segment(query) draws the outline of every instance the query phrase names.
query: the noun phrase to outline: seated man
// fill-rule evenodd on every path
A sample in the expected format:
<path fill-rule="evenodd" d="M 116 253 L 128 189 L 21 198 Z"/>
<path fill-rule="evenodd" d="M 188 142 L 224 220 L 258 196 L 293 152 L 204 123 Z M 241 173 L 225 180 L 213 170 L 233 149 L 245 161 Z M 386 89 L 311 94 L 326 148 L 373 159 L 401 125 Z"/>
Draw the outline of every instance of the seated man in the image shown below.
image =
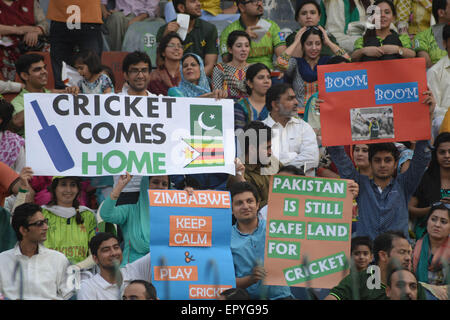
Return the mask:
<path fill-rule="evenodd" d="M 122 51 L 122 43 L 126 32 L 129 26 L 136 22 L 143 21 L 147 19 L 152 19 L 158 16 L 159 10 L 159 0 L 142 0 L 138 1 L 122 0 L 115 0 L 115 8 L 109 11 L 106 7 L 108 0 L 101 0 L 102 18 L 103 16 L 104 24 L 108 32 L 105 36 L 111 51 Z"/>
<path fill-rule="evenodd" d="M 98 266 L 101 271 L 91 278 L 86 279 L 82 281 L 80 289 L 77 293 L 77 300 L 121 300 L 123 295 L 124 288 L 133 280 L 139 279 L 151 282 L 150 255 L 149 254 L 121 268 L 119 268 L 123 258 L 121 249 L 117 237 L 111 234 L 99 232 L 90 240 L 89 247 L 94 261 Z"/>
<path fill-rule="evenodd" d="M 447 55 L 444 42 L 442 38 L 442 33 L 444 26 L 450 22 L 450 0 L 434 0 L 432 3 L 432 12 L 436 22 L 436 24 L 429 28 L 417 34 L 414 39 L 414 47 L 418 57 L 424 57 L 426 61 L 426 67 L 429 68 L 439 61 L 442 58 Z"/>
<path fill-rule="evenodd" d="M 14 248 L 0 253 L 0 295 L 12 300 L 22 299 L 29 300 L 58 300 L 69 299 L 73 294 L 73 287 L 69 287 L 68 274 L 69 262 L 65 255 L 57 251 L 45 248 L 42 244 L 46 239 L 48 228 L 48 220 L 43 217 L 42 210 L 38 205 L 30 203 L 26 203 L 19 206 L 15 209 L 11 224 L 16 234 L 18 241 Z M 23 287 L 19 286 L 19 281 L 23 281 Z M 15 269 L 19 262 L 19 269 Z M 20 280 L 21 275 L 24 277 Z"/>
<path fill-rule="evenodd" d="M 294 298 L 293 297 L 288 286 L 265 286 L 263 283 L 266 273 L 263 266 L 264 261 L 266 226 L 266 221 L 258 218 L 259 197 L 257 191 L 254 186 L 247 182 L 241 182 L 234 184 L 231 188 L 232 208 L 232 212 L 237 221 L 232 227 L 231 240 L 231 248 L 236 277 L 236 287 L 246 289 L 250 296 L 250 299 L 268 299 L 273 300 Z"/>
<path fill-rule="evenodd" d="M 275 22 L 265 19 L 261 19 L 264 13 L 263 0 L 252 0 L 248 1 L 242 0 L 237 1 L 240 14 L 240 18 L 232 23 L 224 29 L 220 36 L 220 48 L 223 62 L 231 62 L 231 57 L 228 51 L 227 42 L 229 34 L 233 31 L 238 30 L 242 30 L 248 33 L 252 40 L 250 45 L 251 47 L 247 62 L 251 64 L 258 62 L 265 64 L 270 70 L 274 71 L 273 60 L 273 54 L 277 57 L 281 55 L 286 49 L 286 45 L 284 37 L 279 27 Z M 264 30 L 261 26 L 257 24 L 263 22 L 268 28 L 264 34 L 259 33 Z"/>
<path fill-rule="evenodd" d="M 189 14 L 190 18 L 186 37 L 183 42 L 184 48 L 184 53 L 192 52 L 198 55 L 203 59 L 205 72 L 208 77 L 212 77 L 212 72 L 218 58 L 218 34 L 216 26 L 200 18 L 201 16 L 201 4 L 199 0 L 173 0 L 173 4 L 177 13 Z M 159 44 L 162 38 L 170 32 L 177 32 L 180 26 L 175 19 L 167 24 L 162 26 L 158 31 L 156 39 Z"/>
<path fill-rule="evenodd" d="M 278 160 L 273 157 L 271 149 L 272 139 L 271 129 L 263 123 L 259 121 L 253 121 L 248 125 L 244 129 L 237 133 L 238 147 L 244 150 L 241 158 L 243 162 L 238 158 L 236 160 L 236 174 L 233 176 L 229 176 L 227 184 L 228 188 L 235 183 L 247 181 L 255 186 L 259 192 L 260 208 L 264 207 L 267 203 L 268 199 L 270 176 L 278 172 L 279 166 Z"/>
<path fill-rule="evenodd" d="M 156 288 L 150 283 L 146 281 L 142 280 L 132 280 L 129 284 L 125 289 L 123 295 L 123 300 L 158 300 L 156 292 Z"/>
<path fill-rule="evenodd" d="M 229 8 L 225 8 L 222 10 L 220 3 L 224 1 L 216 0 L 200 0 L 202 7 L 202 12 L 201 19 L 208 21 L 224 21 L 232 22 L 238 19 L 240 15 L 237 11 L 237 6 L 233 3 Z M 166 22 L 169 22 L 176 19 L 176 14 L 174 6 L 172 1 L 169 1 L 164 8 L 164 14 Z"/>
<path fill-rule="evenodd" d="M 433 137 L 437 136 L 440 127 L 445 114 L 450 106 L 450 24 L 446 24 L 442 31 L 442 36 L 446 55 L 443 57 L 427 71 L 427 79 L 428 85 L 436 100 L 435 118 L 432 125 Z M 448 0 L 448 10 L 450 16 L 450 0 Z"/>
<path fill-rule="evenodd" d="M 318 149 L 316 134 L 310 125 L 297 117 L 297 109 L 298 103 L 295 93 L 290 84 L 284 83 L 274 85 L 267 91 L 266 98 L 266 106 L 269 111 L 269 116 L 263 122 L 272 129 L 272 144 L 274 154 L 284 166 L 293 165 L 298 168 L 304 168 L 305 175 L 314 175 L 314 168 L 318 167 L 319 159 L 319 147 Z"/>
<path fill-rule="evenodd" d="M 375 265 L 372 270 L 367 269 L 356 273 L 347 275 L 338 285 L 331 289 L 330 293 L 324 300 L 387 300 L 386 290 L 386 286 L 388 274 L 388 267 L 395 263 L 406 270 L 410 270 L 412 265 L 411 260 L 412 248 L 403 233 L 399 231 L 389 231 L 379 235 L 374 241 L 374 249 Z M 418 298 L 421 300 L 426 300 L 425 290 L 420 286 L 418 290 Z"/>

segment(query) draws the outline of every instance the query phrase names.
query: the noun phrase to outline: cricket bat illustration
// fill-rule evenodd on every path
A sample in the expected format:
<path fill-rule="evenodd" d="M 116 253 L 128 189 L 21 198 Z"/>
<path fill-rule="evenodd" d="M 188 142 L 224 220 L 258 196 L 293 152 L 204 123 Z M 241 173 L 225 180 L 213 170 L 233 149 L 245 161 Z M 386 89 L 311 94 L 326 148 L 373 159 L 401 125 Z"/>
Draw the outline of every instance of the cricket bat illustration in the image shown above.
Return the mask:
<path fill-rule="evenodd" d="M 74 167 L 74 162 L 55 125 L 49 126 L 45 118 L 39 105 L 36 100 L 32 100 L 31 104 L 38 119 L 42 127 L 42 129 L 38 131 L 40 137 L 55 167 L 59 172 L 67 170 Z"/>

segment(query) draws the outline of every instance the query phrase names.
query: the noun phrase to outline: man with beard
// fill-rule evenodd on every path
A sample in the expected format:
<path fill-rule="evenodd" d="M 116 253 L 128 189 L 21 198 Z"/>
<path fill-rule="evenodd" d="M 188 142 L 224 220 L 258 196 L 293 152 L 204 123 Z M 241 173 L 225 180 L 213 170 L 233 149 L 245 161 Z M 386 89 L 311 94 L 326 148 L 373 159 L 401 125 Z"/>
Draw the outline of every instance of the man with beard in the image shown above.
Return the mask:
<path fill-rule="evenodd" d="M 190 18 L 186 37 L 183 42 L 184 48 L 184 53 L 192 52 L 198 55 L 203 59 L 204 63 L 205 72 L 208 77 L 211 77 L 213 69 L 218 59 L 218 34 L 216 26 L 199 18 L 202 16 L 201 8 L 201 4 L 199 0 L 173 0 L 173 4 L 177 13 L 189 14 Z M 158 44 L 164 36 L 171 32 L 177 32 L 180 26 L 175 19 L 167 24 L 159 28 L 156 39 Z"/>
<path fill-rule="evenodd" d="M 278 172 L 279 167 L 277 159 L 272 156 L 271 145 L 271 139 L 272 135 L 270 127 L 259 121 L 252 121 L 243 129 L 236 132 L 238 148 L 242 149 L 244 152 L 242 159 L 244 163 L 238 158 L 236 158 L 236 173 L 234 176 L 230 175 L 227 184 L 227 188 L 237 182 L 242 182 L 247 181 L 257 188 L 259 194 L 260 204 L 260 208 L 264 207 L 267 203 L 268 199 L 270 176 Z"/>
<path fill-rule="evenodd" d="M 82 281 L 80 289 L 77 293 L 77 300 L 121 300 L 123 295 L 123 291 L 132 280 L 144 280 L 151 283 L 150 253 L 132 263 L 128 264 L 121 268 L 119 268 L 123 258 L 121 249 L 117 237 L 111 234 L 102 232 L 95 235 L 90 241 L 89 246 L 94 261 L 98 266 L 101 271 L 94 276 Z"/>
<path fill-rule="evenodd" d="M 316 135 L 314 131 L 310 125 L 297 117 L 297 112 L 298 103 L 295 93 L 290 84 L 284 83 L 274 85 L 267 91 L 266 98 L 266 106 L 270 113 L 263 122 L 272 129 L 272 141 L 273 151 L 275 155 L 284 166 L 292 165 L 298 168 L 303 168 L 305 175 L 313 175 L 311 172 L 318 166 L 319 158 L 319 150 Z"/>
<path fill-rule="evenodd" d="M 374 241 L 374 248 L 375 266 L 359 272 L 353 271 L 348 275 L 335 287 L 331 289 L 330 293 L 324 300 L 385 300 L 388 298 L 386 294 L 386 285 L 388 277 L 389 268 L 396 265 L 406 270 L 410 270 L 412 265 L 411 260 L 412 250 L 411 246 L 401 231 L 389 231 L 379 235 Z M 423 287 L 419 285 L 417 291 L 418 300 L 426 300 L 426 296 Z"/>
<path fill-rule="evenodd" d="M 270 70 L 274 70 L 273 61 L 273 54 L 279 56 L 286 50 L 286 44 L 284 36 L 279 27 L 275 22 L 266 19 L 262 19 L 264 12 L 262 0 L 237 0 L 238 8 L 241 15 L 240 19 L 236 20 L 223 30 L 220 36 L 220 45 L 223 62 L 227 62 L 231 61 L 231 57 L 228 52 L 227 41 L 229 34 L 233 31 L 238 30 L 242 30 L 249 34 L 252 40 L 250 53 L 247 60 L 249 64 L 260 62 L 266 65 Z"/>

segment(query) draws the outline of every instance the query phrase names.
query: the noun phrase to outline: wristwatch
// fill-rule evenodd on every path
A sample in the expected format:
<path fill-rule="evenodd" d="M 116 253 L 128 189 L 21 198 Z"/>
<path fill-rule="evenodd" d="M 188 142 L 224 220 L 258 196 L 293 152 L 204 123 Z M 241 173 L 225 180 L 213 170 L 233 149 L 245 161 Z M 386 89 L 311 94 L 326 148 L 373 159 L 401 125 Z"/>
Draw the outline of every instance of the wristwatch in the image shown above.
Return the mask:
<path fill-rule="evenodd" d="M 403 52 L 402 47 L 399 47 L 398 54 L 401 56 L 403 56 Z"/>

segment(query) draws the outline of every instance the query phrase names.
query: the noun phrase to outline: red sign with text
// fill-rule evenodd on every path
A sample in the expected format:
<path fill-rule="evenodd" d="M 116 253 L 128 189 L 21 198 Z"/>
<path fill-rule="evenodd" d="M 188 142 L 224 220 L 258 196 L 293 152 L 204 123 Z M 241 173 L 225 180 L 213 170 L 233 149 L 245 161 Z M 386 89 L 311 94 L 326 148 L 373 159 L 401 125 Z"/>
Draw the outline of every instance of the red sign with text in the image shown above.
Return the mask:
<path fill-rule="evenodd" d="M 425 97 L 423 93 L 427 90 L 425 60 L 421 58 L 414 58 L 354 63 L 348 63 L 318 66 L 318 76 L 319 98 L 325 100 L 320 105 L 322 144 L 326 146 L 330 146 L 416 140 L 426 140 L 430 138 L 431 134 L 429 107 L 423 103 Z"/>

